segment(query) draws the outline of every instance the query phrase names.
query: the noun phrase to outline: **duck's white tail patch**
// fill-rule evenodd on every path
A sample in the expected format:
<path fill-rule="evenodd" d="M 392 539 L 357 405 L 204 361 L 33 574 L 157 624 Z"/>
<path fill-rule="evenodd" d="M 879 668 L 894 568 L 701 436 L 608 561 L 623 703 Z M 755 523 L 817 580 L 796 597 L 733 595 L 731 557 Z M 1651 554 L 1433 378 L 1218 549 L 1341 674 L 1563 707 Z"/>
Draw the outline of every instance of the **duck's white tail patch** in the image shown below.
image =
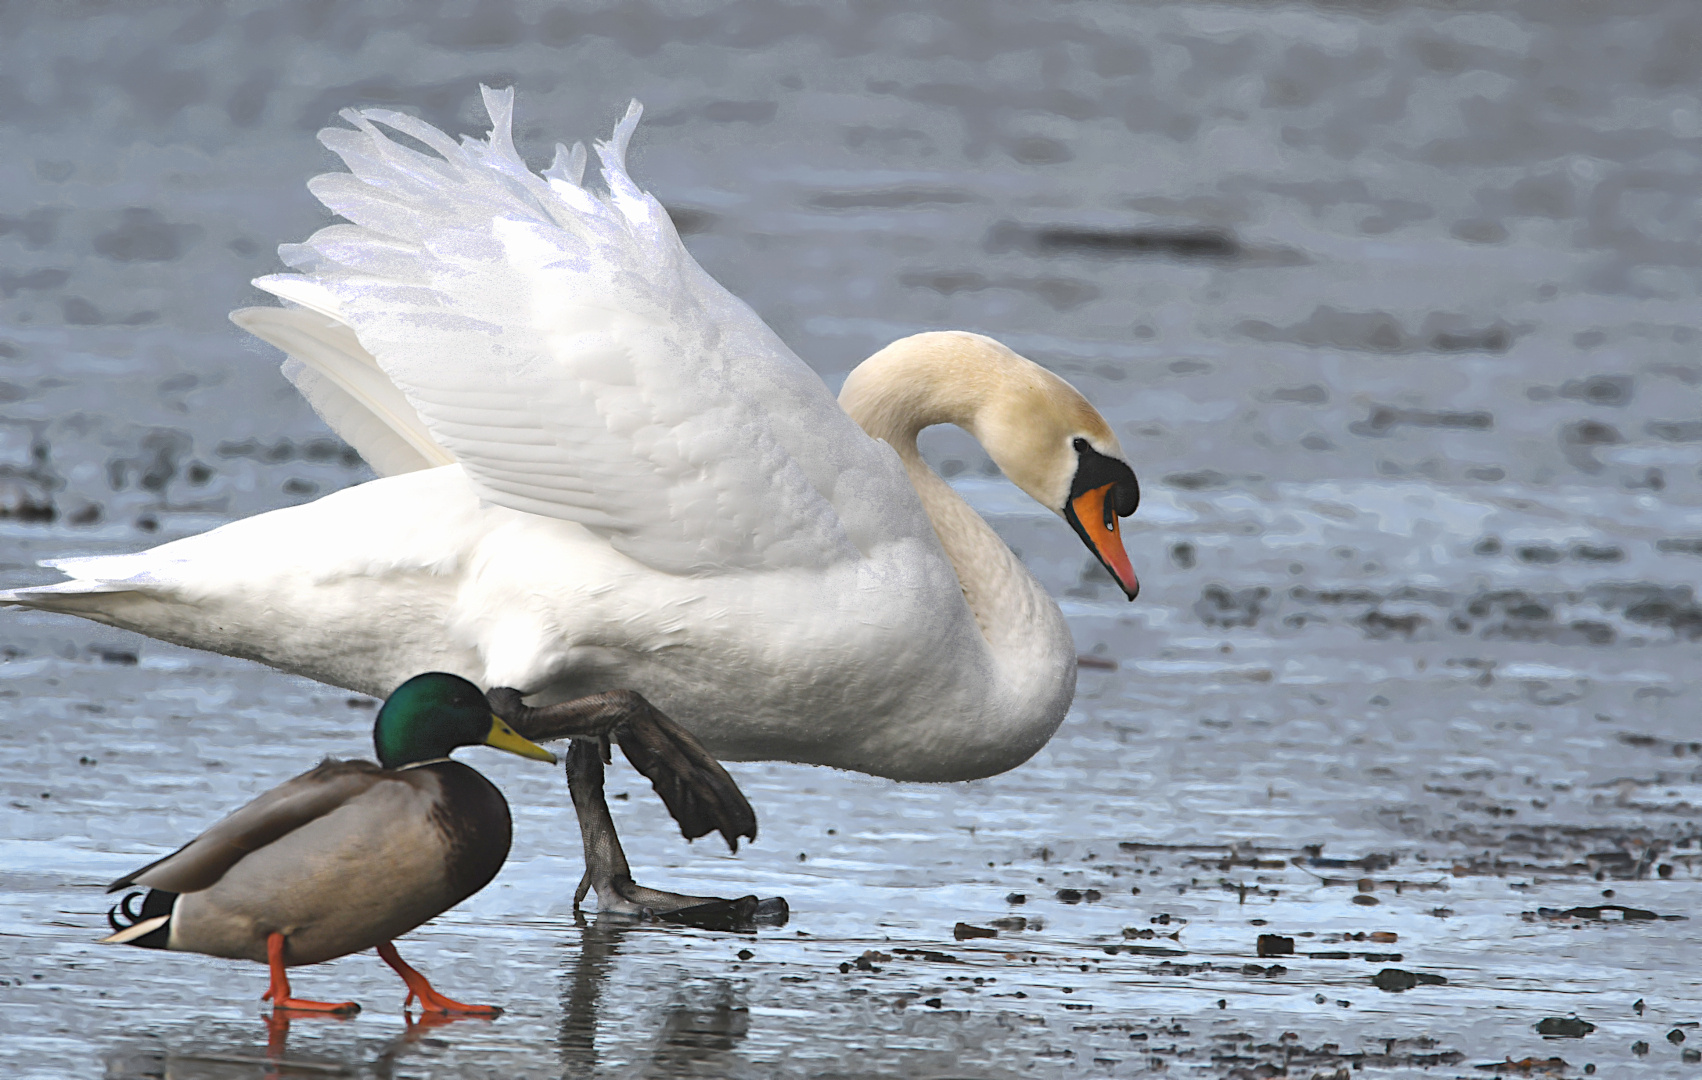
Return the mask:
<path fill-rule="evenodd" d="M 169 922 L 171 915 L 167 914 L 147 919 L 98 940 L 102 944 L 127 944 L 145 936 Z"/>

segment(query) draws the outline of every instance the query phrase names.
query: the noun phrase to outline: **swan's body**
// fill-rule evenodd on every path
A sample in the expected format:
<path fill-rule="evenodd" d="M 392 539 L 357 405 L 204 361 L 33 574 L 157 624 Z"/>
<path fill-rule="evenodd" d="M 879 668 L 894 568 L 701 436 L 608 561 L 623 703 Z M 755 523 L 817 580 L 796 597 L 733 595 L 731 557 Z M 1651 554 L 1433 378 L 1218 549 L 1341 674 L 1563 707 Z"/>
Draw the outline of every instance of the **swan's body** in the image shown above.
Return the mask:
<path fill-rule="evenodd" d="M 958 589 L 957 579 L 932 536 L 898 538 L 876 545 L 869 555 L 824 568 L 689 576 L 660 573 L 621 554 L 577 524 L 484 505 L 458 465 L 374 481 L 131 556 L 89 560 L 103 577 L 123 575 L 133 559 L 150 586 L 117 593 L 64 593 L 54 607 L 186 645 L 253 659 L 331 684 L 379 696 L 420 670 L 451 670 L 485 686 L 514 686 L 556 701 L 615 688 L 637 689 L 727 759 L 781 759 L 843 767 L 905 779 L 964 779 L 1010 769 L 1042 746 L 1064 715 L 1074 688 L 1074 652 L 1061 616 L 1004 548 L 1008 581 L 1033 592 L 1027 604 L 1041 619 L 1009 649 L 1029 678 L 1010 688 Z M 83 560 L 63 560 L 62 569 L 84 573 Z"/>
<path fill-rule="evenodd" d="M 284 257 L 305 272 L 257 282 L 298 307 L 238 312 L 238 322 L 290 352 L 286 370 L 330 424 L 386 476 L 299 507 L 278 510 L 134 555 L 56 561 L 75 580 L 3 595 L 13 602 L 63 611 L 380 696 L 423 669 L 458 673 L 486 687 L 513 686 L 545 703 L 616 688 L 637 690 L 728 759 L 786 759 L 912 780 L 959 780 L 999 773 L 1031 757 L 1059 727 L 1074 693 L 1076 652 L 1060 610 L 1011 552 L 916 453 L 915 433 L 931 423 L 956 423 L 975 433 L 1013 480 L 1069 521 L 1133 594 L 1113 515 L 1133 511 L 1134 479 L 1108 426 L 1067 384 L 987 338 L 959 333 L 927 334 L 891 345 L 854 372 L 837 404 L 817 377 L 687 256 L 660 206 L 628 181 L 620 160 L 636 111 L 599 151 L 611 195 L 593 198 L 578 182 L 583 153 L 561 154 L 544 181 L 524 170 L 508 139 L 509 97 L 486 92 L 496 127 L 489 141 L 456 144 L 420 122 L 386 113 L 345 114 L 362 129 L 322 135 L 356 172 L 317 178 L 312 190 L 354 224 L 329 227 Z M 378 133 L 374 119 L 432 145 L 445 161 L 404 149 Z"/>

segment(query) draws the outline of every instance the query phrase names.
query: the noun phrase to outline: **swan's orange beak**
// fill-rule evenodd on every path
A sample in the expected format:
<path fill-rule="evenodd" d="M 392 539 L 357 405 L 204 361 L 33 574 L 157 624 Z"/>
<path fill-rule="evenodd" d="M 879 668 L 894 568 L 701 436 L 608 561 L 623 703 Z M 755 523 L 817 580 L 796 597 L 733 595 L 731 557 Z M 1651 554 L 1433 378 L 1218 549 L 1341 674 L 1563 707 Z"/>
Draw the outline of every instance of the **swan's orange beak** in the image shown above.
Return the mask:
<path fill-rule="evenodd" d="M 1087 491 L 1069 502 L 1067 518 L 1090 549 L 1112 575 L 1131 602 L 1139 593 L 1139 584 L 1121 540 L 1113 495 L 1115 484 L 1107 484 Z"/>

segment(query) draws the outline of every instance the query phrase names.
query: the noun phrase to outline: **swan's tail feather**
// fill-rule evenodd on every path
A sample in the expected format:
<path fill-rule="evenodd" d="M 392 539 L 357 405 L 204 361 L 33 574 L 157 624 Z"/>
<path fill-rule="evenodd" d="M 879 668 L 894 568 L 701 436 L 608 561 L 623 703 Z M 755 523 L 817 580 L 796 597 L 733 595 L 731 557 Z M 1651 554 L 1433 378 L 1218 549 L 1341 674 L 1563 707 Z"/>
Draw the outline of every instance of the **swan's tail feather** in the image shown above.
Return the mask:
<path fill-rule="evenodd" d="M 76 615 L 98 621 L 116 624 L 116 611 L 129 605 L 142 594 L 157 594 L 175 590 L 175 577 L 169 572 L 174 562 L 151 551 L 116 555 L 76 557 L 42 560 L 39 565 L 59 570 L 72 579 L 51 584 L 0 591 L 0 604 Z"/>
<path fill-rule="evenodd" d="M 128 587 L 99 582 L 72 581 L 43 586 L 0 591 L 0 606 L 17 607 L 76 616 L 111 625 L 122 625 L 117 611 L 130 606 L 129 602 L 136 597 L 136 591 Z"/>
<path fill-rule="evenodd" d="M 56 610 L 64 597 L 132 591 L 130 586 L 100 581 L 73 580 L 41 586 L 33 586 L 0 591 L 0 604 Z"/>
<path fill-rule="evenodd" d="M 454 463 L 454 459 L 435 442 L 419 415 L 346 324 L 313 310 L 257 307 L 232 312 L 232 322 L 286 353 L 288 357 L 282 371 L 326 423 L 381 475 L 392 475 Z"/>

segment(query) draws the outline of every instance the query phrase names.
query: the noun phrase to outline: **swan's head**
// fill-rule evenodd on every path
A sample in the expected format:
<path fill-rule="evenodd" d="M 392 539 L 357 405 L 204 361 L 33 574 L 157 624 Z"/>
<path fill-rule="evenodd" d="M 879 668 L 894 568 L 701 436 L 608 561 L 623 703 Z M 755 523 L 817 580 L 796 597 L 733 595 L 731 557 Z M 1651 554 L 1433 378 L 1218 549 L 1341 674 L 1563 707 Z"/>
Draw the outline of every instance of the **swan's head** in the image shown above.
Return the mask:
<path fill-rule="evenodd" d="M 987 397 L 969 427 L 1008 479 L 1065 520 L 1133 601 L 1140 585 L 1123 545 L 1117 520 L 1135 513 L 1140 497 L 1138 481 L 1108 423 L 1076 389 L 1054 374 L 1010 352 L 1022 364 Z"/>
<path fill-rule="evenodd" d="M 919 464 L 915 435 L 931 424 L 952 423 L 970 431 L 1012 482 L 1068 522 L 1132 601 L 1140 587 L 1122 543 L 1117 520 L 1134 513 L 1139 501 L 1139 485 L 1110 426 L 1085 398 L 1066 381 L 992 339 L 965 331 L 921 333 L 892 343 L 851 372 L 840 395 L 840 404 L 869 434 L 885 440 Z"/>

